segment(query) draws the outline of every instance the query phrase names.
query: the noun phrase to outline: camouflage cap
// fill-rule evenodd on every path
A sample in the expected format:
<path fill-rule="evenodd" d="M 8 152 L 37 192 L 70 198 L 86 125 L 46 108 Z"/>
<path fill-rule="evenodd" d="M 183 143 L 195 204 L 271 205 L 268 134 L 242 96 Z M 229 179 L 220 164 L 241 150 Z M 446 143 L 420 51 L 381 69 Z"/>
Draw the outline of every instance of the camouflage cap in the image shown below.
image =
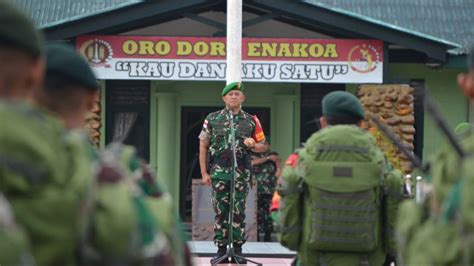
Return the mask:
<path fill-rule="evenodd" d="M 322 102 L 323 116 L 341 117 L 354 117 L 362 119 L 364 118 L 364 111 L 362 106 L 358 98 L 354 95 L 348 92 L 344 91 L 335 91 L 328 94 L 323 98 Z"/>
<path fill-rule="evenodd" d="M 221 95 L 224 96 L 230 91 L 233 90 L 239 90 L 243 92 L 244 90 L 244 85 L 240 82 L 233 82 L 224 87 L 222 91 Z"/>
<path fill-rule="evenodd" d="M 81 55 L 76 52 L 72 46 L 61 44 L 50 44 L 46 46 L 46 75 L 55 74 L 59 75 L 71 80 L 71 81 L 91 90 L 98 90 L 100 87 L 92 70 L 85 59 Z"/>
<path fill-rule="evenodd" d="M 32 21 L 24 14 L 7 2 L 5 1 L 0 1 L 0 45 L 18 48 L 34 57 L 38 57 L 41 53 L 42 35 L 35 27 Z"/>

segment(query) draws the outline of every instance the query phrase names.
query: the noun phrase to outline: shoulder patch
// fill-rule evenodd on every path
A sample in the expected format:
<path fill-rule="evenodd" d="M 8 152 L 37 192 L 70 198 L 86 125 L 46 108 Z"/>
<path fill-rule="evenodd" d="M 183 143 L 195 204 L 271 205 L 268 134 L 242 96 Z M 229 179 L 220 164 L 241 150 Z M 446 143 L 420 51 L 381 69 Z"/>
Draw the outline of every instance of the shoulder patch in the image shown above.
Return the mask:
<path fill-rule="evenodd" d="M 299 155 L 300 154 L 294 153 L 292 154 L 288 157 L 288 158 L 285 163 L 285 165 L 289 166 L 293 168 L 296 168 L 298 163 Z"/>
<path fill-rule="evenodd" d="M 253 120 L 255 124 L 255 128 L 254 133 L 252 137 L 255 141 L 257 143 L 263 142 L 265 139 L 265 135 L 263 131 L 263 129 L 257 116 L 255 114 L 253 117 Z"/>

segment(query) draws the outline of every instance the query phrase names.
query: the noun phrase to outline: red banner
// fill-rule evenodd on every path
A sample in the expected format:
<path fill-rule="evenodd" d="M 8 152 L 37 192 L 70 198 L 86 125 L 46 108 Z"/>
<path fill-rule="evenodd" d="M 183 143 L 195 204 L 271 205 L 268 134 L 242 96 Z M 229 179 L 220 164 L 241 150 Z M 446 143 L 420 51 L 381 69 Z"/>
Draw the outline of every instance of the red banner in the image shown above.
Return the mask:
<path fill-rule="evenodd" d="M 312 39 L 260 38 L 243 38 L 242 53 L 243 73 L 254 72 L 248 79 L 258 81 L 322 82 L 341 82 L 352 83 L 373 82 L 377 83 L 382 81 L 383 48 L 383 41 L 376 40 Z M 130 36 L 80 36 L 77 40 L 77 48 L 89 61 L 101 78 L 133 78 L 137 77 L 155 79 L 186 79 L 219 80 L 225 78 L 220 75 L 221 68 L 225 68 L 226 48 L 226 38 L 194 37 L 152 37 Z M 208 62 L 206 68 L 215 69 L 217 75 L 191 75 L 188 79 L 187 75 L 180 75 L 181 71 L 186 74 L 189 69 L 198 69 L 201 61 Z M 253 77 L 259 73 L 266 70 L 275 72 L 271 79 L 262 76 L 262 79 Z M 173 74 L 169 75 L 156 74 L 162 67 L 175 68 Z M 321 77 L 326 68 L 331 68 L 335 75 L 330 75 L 330 79 Z M 128 72 L 126 77 L 121 72 Z M 333 79 L 339 74 L 340 78 Z M 253 64 L 246 67 L 246 63 Z M 246 81 L 246 74 L 242 77 Z M 255 71 L 257 67 L 262 70 Z"/>

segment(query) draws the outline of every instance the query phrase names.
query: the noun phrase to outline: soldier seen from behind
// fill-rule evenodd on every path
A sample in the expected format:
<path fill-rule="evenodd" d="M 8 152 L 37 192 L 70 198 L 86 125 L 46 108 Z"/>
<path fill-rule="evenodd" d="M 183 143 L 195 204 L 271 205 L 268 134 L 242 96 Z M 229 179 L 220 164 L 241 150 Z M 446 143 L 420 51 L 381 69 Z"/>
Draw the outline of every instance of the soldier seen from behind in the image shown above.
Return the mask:
<path fill-rule="evenodd" d="M 262 233 L 264 234 L 263 241 L 266 242 L 272 242 L 271 235 L 273 231 L 273 221 L 270 212 L 273 194 L 275 190 L 277 179 L 281 175 L 280 160 L 278 153 L 269 151 L 271 147 L 267 136 L 265 143 L 267 147 L 267 151 L 262 153 L 252 153 L 252 159 L 253 173 L 257 186 L 257 205 L 258 237 Z"/>
<path fill-rule="evenodd" d="M 445 143 L 430 160 L 430 180 L 422 185 L 421 202 L 407 201 L 401 206 L 397 224 L 397 230 L 399 237 L 400 260 L 407 265 L 472 265 L 474 261 L 474 197 L 472 192 L 474 188 L 474 161 L 472 155 L 474 151 L 474 137 L 469 124 L 464 124 L 457 128 L 458 140 L 466 156 L 460 156 L 451 144 Z M 471 49 L 469 62 L 470 68 L 468 73 L 462 73 L 458 75 L 458 85 L 469 100 L 474 101 L 474 49 Z"/>
<path fill-rule="evenodd" d="M 82 127 L 87 113 L 91 108 L 97 95 L 99 87 L 95 77 L 87 63 L 73 48 L 65 45 L 53 44 L 46 47 L 47 67 L 44 89 L 37 95 L 39 103 L 63 122 L 68 130 L 65 138 L 71 150 L 76 179 L 89 180 L 89 186 L 84 189 L 87 196 L 83 199 L 80 218 L 81 226 L 77 233 L 80 240 L 77 247 L 77 264 L 88 265 L 114 265 L 118 263 L 137 265 L 189 265 L 190 261 L 184 257 L 184 244 L 180 235 L 175 229 L 179 222 L 175 216 L 169 195 L 163 191 L 149 168 L 137 157 L 134 148 L 115 143 L 99 153 L 92 147 Z"/>
<path fill-rule="evenodd" d="M 265 138 L 263 132 L 258 130 L 258 120 L 248 113 L 242 110 L 241 106 L 245 99 L 243 91 L 243 85 L 239 82 L 235 82 L 226 86 L 221 93 L 226 108 L 210 114 L 205 119 L 202 130 L 199 136 L 200 142 L 199 160 L 203 184 L 212 185 L 212 204 L 215 214 L 214 235 L 214 242 L 218 247 L 217 255 L 210 262 L 225 255 L 227 251 L 227 245 L 232 244 L 236 255 L 242 256 L 242 246 L 245 242 L 245 201 L 250 188 L 251 166 L 250 149 L 260 152 L 264 150 L 263 142 Z M 233 212 L 232 231 L 233 243 L 228 243 L 229 233 L 229 210 Z M 230 198 L 232 194 L 235 199 L 234 209 L 230 210 Z M 237 165 L 234 172 L 233 165 L 234 156 L 233 150 L 235 151 Z M 231 191 L 231 181 L 235 182 L 235 190 Z M 234 135 L 235 146 L 232 145 Z"/>
<path fill-rule="evenodd" d="M 320 119 L 322 129 L 312 135 L 301 149 L 287 160 L 283 173 L 283 183 L 280 192 L 282 198 L 280 223 L 281 243 L 290 249 L 298 252 L 298 265 L 382 265 L 387 258 L 395 255 L 395 241 L 393 225 L 402 195 L 402 181 L 401 172 L 397 170 L 390 171 L 383 154 L 370 134 L 359 127 L 364 119 L 363 107 L 355 96 L 348 92 L 338 91 L 327 94 L 322 101 L 323 115 Z"/>

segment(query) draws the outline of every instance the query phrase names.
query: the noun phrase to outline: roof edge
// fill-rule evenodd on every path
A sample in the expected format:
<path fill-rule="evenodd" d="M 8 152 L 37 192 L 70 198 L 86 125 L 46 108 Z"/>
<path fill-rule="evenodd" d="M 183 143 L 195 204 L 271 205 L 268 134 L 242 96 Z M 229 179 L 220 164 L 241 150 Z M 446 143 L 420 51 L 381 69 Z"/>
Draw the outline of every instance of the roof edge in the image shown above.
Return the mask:
<path fill-rule="evenodd" d="M 136 0 L 136 1 L 125 3 L 120 4 L 110 8 L 106 8 L 99 11 L 92 12 L 85 15 L 82 15 L 76 16 L 61 20 L 39 26 L 39 29 L 44 30 L 48 28 L 59 26 L 63 24 L 81 20 L 82 19 L 90 17 L 99 15 L 105 13 L 115 11 L 120 9 L 125 8 L 142 3 L 145 3 L 141 0 Z"/>
<path fill-rule="evenodd" d="M 302 0 L 303 3 L 313 6 L 315 6 L 334 12 L 362 20 L 388 28 L 405 33 L 418 36 L 426 39 L 447 45 L 453 48 L 462 48 L 463 46 L 459 44 L 423 33 L 392 24 L 384 22 L 380 20 L 372 18 L 344 9 L 333 7 L 326 4 L 316 2 L 316 3 L 306 0 Z"/>

